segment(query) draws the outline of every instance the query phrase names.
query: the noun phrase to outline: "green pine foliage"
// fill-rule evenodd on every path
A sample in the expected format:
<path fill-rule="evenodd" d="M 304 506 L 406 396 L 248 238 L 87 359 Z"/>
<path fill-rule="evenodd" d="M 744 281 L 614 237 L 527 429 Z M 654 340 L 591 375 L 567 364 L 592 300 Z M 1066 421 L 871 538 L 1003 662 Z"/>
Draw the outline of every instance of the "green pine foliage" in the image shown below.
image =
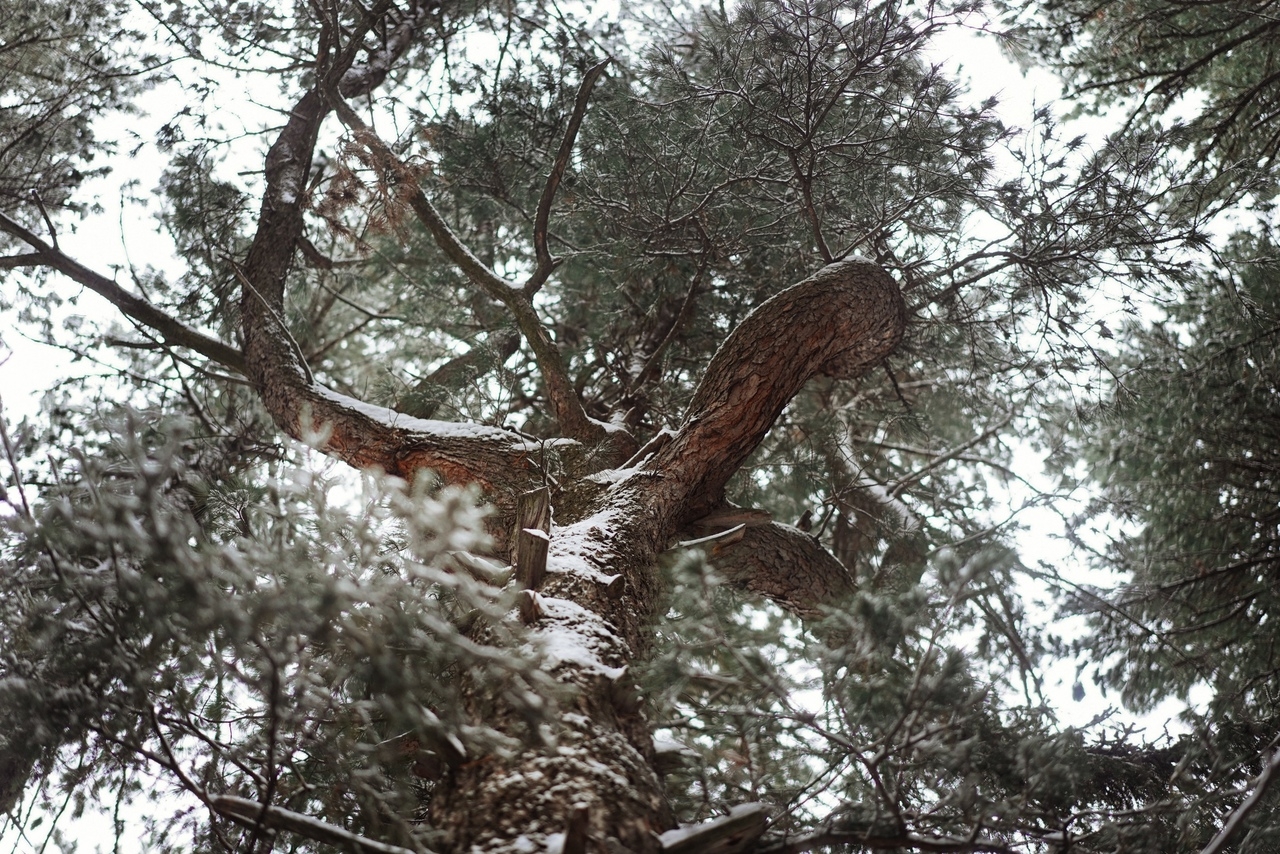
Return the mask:
<path fill-rule="evenodd" d="M 76 451 L 56 463 L 53 485 L 5 517 L 5 567 L 0 594 L 0 748 L 6 780 L 19 784 L 33 769 L 45 778 L 37 804 L 73 791 L 81 802 L 119 797 L 151 811 L 156 837 L 147 844 L 167 849 L 194 832 L 198 847 L 218 846 L 217 831 L 200 817 L 173 811 L 179 783 L 254 797 L 266 786 L 280 805 L 357 832 L 415 845 L 419 803 L 454 750 L 498 750 L 513 737 L 485 727 L 465 711 L 485 705 L 485 697 L 460 697 L 455 672 L 463 669 L 490 674 L 483 682 L 503 701 L 527 712 L 531 740 L 547 737 L 539 728 L 557 693 L 537 668 L 537 653 L 514 639 L 510 595 L 461 571 L 456 554 L 483 550 L 486 537 L 474 494 L 451 489 L 434 494 L 386 479 L 341 480 L 321 465 L 283 464 L 250 477 L 207 481 L 185 463 L 198 443 L 187 424 L 134 417 L 102 425 L 117 437 L 92 456 Z M 486 645 L 465 634 L 479 620 L 491 625 Z M 166 782 L 148 791 L 140 783 L 153 776 Z"/>
<path fill-rule="evenodd" d="M 1171 692 L 1185 697 L 1197 685 L 1211 687 L 1215 712 L 1248 720 L 1271 720 L 1277 713 L 1274 680 L 1280 666 L 1271 638 L 1273 578 L 1280 559 L 1280 521 L 1276 499 L 1279 445 L 1276 347 L 1280 316 L 1280 284 L 1273 245 L 1267 237 L 1239 236 L 1225 254 L 1223 272 L 1209 276 L 1152 327 L 1127 329 L 1125 359 L 1113 397 L 1088 425 L 1102 429 L 1082 448 L 1104 490 L 1098 508 L 1116 516 L 1118 531 L 1100 557 L 1127 579 L 1114 602 L 1126 618 L 1107 614 L 1102 653 L 1116 658 L 1106 677 L 1109 684 L 1124 688 L 1127 700 L 1144 706 Z"/>

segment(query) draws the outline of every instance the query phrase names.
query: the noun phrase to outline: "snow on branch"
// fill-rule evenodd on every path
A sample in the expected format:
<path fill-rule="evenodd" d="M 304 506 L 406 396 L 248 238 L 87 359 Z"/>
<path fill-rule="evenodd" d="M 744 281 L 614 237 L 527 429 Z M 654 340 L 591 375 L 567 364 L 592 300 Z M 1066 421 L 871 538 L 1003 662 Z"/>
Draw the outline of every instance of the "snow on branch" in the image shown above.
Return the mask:
<path fill-rule="evenodd" d="M 315 841 L 324 843 L 358 854 L 431 854 L 424 848 L 412 849 L 372 840 L 310 816 L 248 799 L 227 795 L 216 795 L 209 798 L 209 806 L 216 812 L 239 823 L 252 827 L 258 826 L 273 830 L 285 830 Z"/>

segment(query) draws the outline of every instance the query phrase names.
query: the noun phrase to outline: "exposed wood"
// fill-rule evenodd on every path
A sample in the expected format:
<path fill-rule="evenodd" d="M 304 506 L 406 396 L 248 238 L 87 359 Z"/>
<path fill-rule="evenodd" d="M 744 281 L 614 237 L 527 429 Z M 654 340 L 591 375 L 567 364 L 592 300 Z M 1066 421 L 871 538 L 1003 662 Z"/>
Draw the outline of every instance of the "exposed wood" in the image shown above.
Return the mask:
<path fill-rule="evenodd" d="M 524 528 L 517 534 L 517 556 L 515 566 L 515 575 L 519 584 L 526 589 L 535 590 L 541 586 L 546 574 L 548 551 L 551 540 L 546 533 L 535 528 Z"/>
<path fill-rule="evenodd" d="M 577 803 L 571 808 L 565 831 L 562 854 L 586 854 L 588 835 L 589 805 L 584 803 Z"/>
<path fill-rule="evenodd" d="M 541 597 L 532 589 L 523 589 L 517 593 L 517 608 L 522 624 L 531 625 L 544 617 L 546 613 L 541 603 Z"/>
<path fill-rule="evenodd" d="M 550 535 L 552 518 L 551 496 L 550 487 L 543 487 L 523 492 L 517 499 L 516 506 L 516 530 L 535 529 Z"/>
<path fill-rule="evenodd" d="M 544 487 L 522 493 L 516 500 L 516 514 L 513 560 L 517 582 L 524 588 L 535 590 L 539 588 L 545 575 L 551 525 L 551 515 L 550 488 Z"/>

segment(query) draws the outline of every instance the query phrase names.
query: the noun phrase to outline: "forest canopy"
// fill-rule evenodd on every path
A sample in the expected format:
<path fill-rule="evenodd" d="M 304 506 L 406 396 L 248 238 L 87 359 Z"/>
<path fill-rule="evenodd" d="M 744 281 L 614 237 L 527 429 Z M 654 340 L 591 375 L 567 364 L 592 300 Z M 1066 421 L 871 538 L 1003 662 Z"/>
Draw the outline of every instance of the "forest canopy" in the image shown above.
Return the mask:
<path fill-rule="evenodd" d="M 0 813 L 16 851 L 109 844 L 114 851 L 599 852 L 1269 852 L 1280 846 L 1276 593 L 1280 561 L 1280 277 L 1273 228 L 1277 141 L 1275 4 L 1232 2 L 789 2 L 592 4 L 313 0 L 282 5 L 251 0 L 23 2 L 0 18 L 0 295 L 5 337 L 28 336 L 75 359 L 24 418 L 4 399 L 0 566 Z M 957 32 L 1063 78 L 1064 96 L 1017 123 L 938 51 Z M 1030 507 L 1061 516 L 1067 559 L 1048 559 L 1027 527 Z M 1074 667 L 1074 695 L 1105 698 L 1089 725 L 1072 725 L 1051 682 Z M 1180 707 L 1162 733 L 1138 727 L 1128 713 Z M 74 839 L 82 814 L 105 816 L 112 839 Z M 1104 115 L 1111 130 L 1075 134 L 1072 117 Z M 124 238 L 125 264 L 101 249 Z"/>

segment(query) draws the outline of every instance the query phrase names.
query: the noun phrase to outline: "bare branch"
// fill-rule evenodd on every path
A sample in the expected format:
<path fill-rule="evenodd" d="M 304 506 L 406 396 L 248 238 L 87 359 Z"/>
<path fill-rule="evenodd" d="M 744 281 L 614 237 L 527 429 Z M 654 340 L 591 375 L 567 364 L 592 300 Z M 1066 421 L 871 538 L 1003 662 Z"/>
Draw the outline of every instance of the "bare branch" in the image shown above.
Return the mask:
<path fill-rule="evenodd" d="M 25 253 L 17 255 L 0 257 L 0 269 L 12 269 L 26 267 L 40 266 L 44 265 L 44 257 L 39 253 Z"/>
<path fill-rule="evenodd" d="M 573 147 L 584 117 L 591 92 L 604 71 L 610 60 L 606 59 L 588 70 L 580 84 L 573 109 L 554 163 L 543 190 L 536 212 L 534 230 L 534 243 L 537 266 L 523 287 L 524 296 L 531 298 L 545 283 L 560 261 L 551 255 L 548 245 L 548 234 L 550 210 L 572 153 Z"/>
<path fill-rule="evenodd" d="M 59 249 L 56 229 L 43 201 L 38 192 L 32 192 L 32 197 L 36 204 L 41 214 L 43 220 L 49 232 L 50 241 L 54 249 Z"/>
<path fill-rule="evenodd" d="M 247 375 L 246 364 L 243 355 L 232 347 L 184 324 L 146 300 L 129 293 L 113 281 L 87 268 L 54 246 L 48 244 L 5 214 L 0 213 L 0 229 L 22 240 L 35 249 L 35 253 L 10 257 L 26 259 L 36 255 L 39 264 L 56 270 L 81 285 L 97 293 L 113 304 L 126 316 L 140 324 L 159 333 L 165 343 L 188 348 L 236 372 Z M 0 267 L 34 265 L 26 262 L 22 264 L 7 264 L 0 260 Z"/>
<path fill-rule="evenodd" d="M 309 174 L 319 129 L 329 110 L 328 98 L 317 88 L 299 99 L 266 156 L 265 187 L 255 235 L 245 261 L 236 267 L 242 282 L 241 313 L 245 344 L 246 373 L 278 426 L 288 435 L 310 443 L 357 468 L 379 468 L 388 473 L 409 479 L 428 468 L 448 484 L 477 483 L 501 507 L 508 494 L 527 488 L 533 466 L 528 445 L 520 436 L 497 429 L 417 419 L 341 395 L 313 383 L 299 348 L 283 327 L 284 287 L 303 236 L 306 179 Z M 328 71 L 324 85 L 331 91 L 353 53 L 349 47 L 341 61 Z"/>

